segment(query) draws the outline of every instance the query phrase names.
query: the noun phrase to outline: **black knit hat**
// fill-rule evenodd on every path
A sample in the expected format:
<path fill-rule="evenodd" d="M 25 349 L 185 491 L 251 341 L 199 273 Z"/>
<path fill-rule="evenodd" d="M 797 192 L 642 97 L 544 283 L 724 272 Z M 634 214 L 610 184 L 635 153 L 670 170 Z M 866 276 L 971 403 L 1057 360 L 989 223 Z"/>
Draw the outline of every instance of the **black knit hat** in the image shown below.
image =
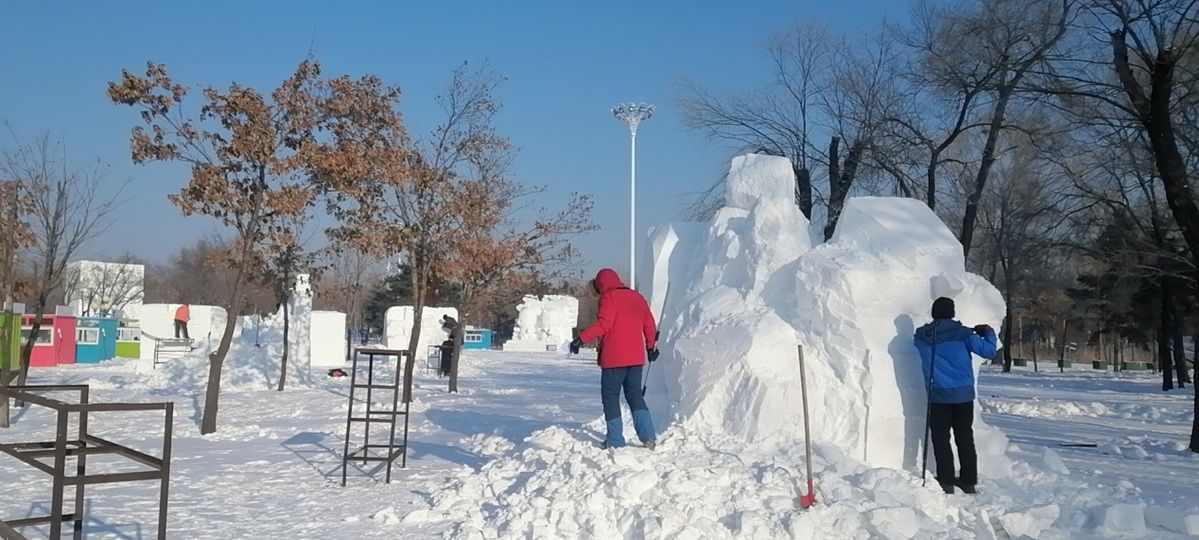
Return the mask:
<path fill-rule="evenodd" d="M 940 297 L 935 300 L 932 306 L 931 314 L 934 319 L 953 319 L 955 316 L 955 305 L 952 299 L 944 297 Z"/>

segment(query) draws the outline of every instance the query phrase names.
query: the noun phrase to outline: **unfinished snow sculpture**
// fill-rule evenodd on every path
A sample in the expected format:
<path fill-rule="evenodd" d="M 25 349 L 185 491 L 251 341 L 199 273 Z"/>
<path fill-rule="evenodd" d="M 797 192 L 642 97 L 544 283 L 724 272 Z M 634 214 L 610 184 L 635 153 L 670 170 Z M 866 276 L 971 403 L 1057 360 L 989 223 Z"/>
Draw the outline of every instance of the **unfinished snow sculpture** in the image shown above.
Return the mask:
<path fill-rule="evenodd" d="M 924 425 L 925 391 L 918 355 L 911 341 L 915 328 L 930 320 L 929 308 L 934 297 L 947 294 L 957 301 L 959 319 L 971 324 L 987 323 L 999 329 L 1005 305 L 998 291 L 983 279 L 965 271 L 961 245 L 929 208 L 918 200 L 895 198 L 856 198 L 848 200 L 831 241 L 812 248 L 810 225 L 792 201 L 793 174 L 787 158 L 749 154 L 733 160 L 726 187 L 726 205 L 703 230 L 692 224 L 676 224 L 656 230 L 651 239 L 653 270 L 651 301 L 662 305 L 664 376 L 651 385 L 650 403 L 657 415 L 717 428 L 753 442 L 792 444 L 802 440 L 796 344 L 802 344 L 809 367 L 809 403 L 813 405 L 813 441 L 819 447 L 838 450 L 869 465 L 918 470 Z M 991 477 L 1006 475 L 1010 466 L 1003 435 L 978 421 L 976 427 L 981 474 Z"/>
<path fill-rule="evenodd" d="M 539 297 L 535 295 L 526 295 L 517 309 L 518 314 L 512 339 L 504 343 L 503 350 L 510 351 L 535 351 L 560 350 L 567 343 L 573 339 L 573 330 L 578 320 L 578 299 L 564 295 L 546 295 Z"/>
<path fill-rule="evenodd" d="M 422 312 L 422 318 L 420 334 L 416 353 L 418 358 L 423 358 L 430 346 L 439 345 L 448 338 L 448 333 L 442 329 L 441 319 L 445 314 L 457 319 L 458 315 L 457 309 L 452 307 L 425 307 Z M 387 348 L 404 350 L 408 348 L 414 319 L 414 308 L 410 306 L 392 306 L 385 313 L 385 344 Z"/>

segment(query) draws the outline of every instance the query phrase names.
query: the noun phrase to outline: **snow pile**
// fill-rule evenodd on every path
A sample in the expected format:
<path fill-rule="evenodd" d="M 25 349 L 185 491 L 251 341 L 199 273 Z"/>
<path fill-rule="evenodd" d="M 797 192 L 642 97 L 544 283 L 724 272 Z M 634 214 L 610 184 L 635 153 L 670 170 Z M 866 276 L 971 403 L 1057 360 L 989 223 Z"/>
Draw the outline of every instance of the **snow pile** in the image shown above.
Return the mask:
<path fill-rule="evenodd" d="M 282 309 L 265 317 L 243 317 L 241 321 L 242 332 L 236 334 L 222 367 L 221 391 L 233 392 L 277 389 L 283 352 L 284 319 Z M 307 274 L 297 276 L 295 291 L 289 304 L 288 323 L 288 371 L 286 385 L 312 386 L 316 382 L 311 373 L 313 337 L 311 330 L 313 317 L 311 288 Z M 207 383 L 209 368 L 208 354 L 218 347 L 220 338 L 219 334 L 195 340 L 191 353 L 181 358 L 171 360 L 152 370 L 146 370 L 138 376 L 143 385 L 175 393 L 188 394 L 202 391 Z M 344 345 L 344 337 L 338 341 Z"/>
<path fill-rule="evenodd" d="M 535 351 L 560 350 L 573 339 L 573 330 L 578 322 L 578 299 L 564 295 L 546 295 L 539 297 L 535 295 L 526 295 L 517 307 L 518 313 L 512 339 L 504 343 L 503 351 Z"/>
<path fill-rule="evenodd" d="M 607 452 L 598 448 L 591 432 L 554 427 L 533 433 L 508 454 L 459 477 L 434 495 L 429 506 L 412 511 L 403 518 L 404 525 L 450 524 L 446 538 L 484 539 L 497 538 L 801 538 L 805 539 L 910 538 L 1014 538 L 1067 539 L 1080 529 L 1104 527 L 1104 515 L 1111 514 L 1114 526 L 1133 526 L 1122 508 L 1108 511 L 1110 501 L 1127 498 L 1124 488 L 1084 489 L 1063 482 L 1057 475 L 1018 464 L 1015 477 L 987 487 L 975 497 L 946 497 L 936 488 L 920 488 L 918 477 L 896 469 L 867 467 L 849 457 L 814 456 L 813 467 L 818 478 L 817 505 L 802 511 L 796 501 L 804 483 L 802 446 L 772 448 L 749 446 L 725 434 L 675 428 L 652 453 L 635 446 Z M 599 420 L 588 426 L 589 431 L 603 429 Z"/>
<path fill-rule="evenodd" d="M 277 389 L 282 353 L 282 333 L 272 328 L 263 332 L 264 345 L 256 346 L 252 338 L 235 338 L 222 367 L 221 392 L 239 392 L 273 390 Z M 210 342 L 204 340 L 194 344 L 197 348 L 188 355 L 162 364 L 157 368 L 137 376 L 140 384 L 149 388 L 164 390 L 172 394 L 188 395 L 202 392 L 206 386 L 209 372 L 208 350 L 215 350 L 218 344 L 215 340 Z M 295 357 L 289 357 L 286 386 L 315 386 L 317 381 L 307 366 L 293 361 Z"/>
<path fill-rule="evenodd" d="M 959 318 L 968 324 L 987 323 L 998 329 L 1005 307 L 999 292 L 982 278 L 966 272 L 960 243 L 923 203 L 907 198 L 850 198 L 830 242 L 811 248 L 809 224 L 792 201 L 790 162 L 784 158 L 751 154 L 733 160 L 727 183 L 726 204 L 708 226 L 676 225 L 656 231 L 651 245 L 663 249 L 650 258 L 660 266 L 653 271 L 651 300 L 662 307 L 664 374 L 648 398 L 657 418 L 675 418 L 696 429 L 716 429 L 750 442 L 772 445 L 800 445 L 803 435 L 796 345 L 804 345 L 815 444 L 839 450 L 871 465 L 918 470 L 926 399 L 918 355 L 911 342 L 915 328 L 929 321 L 931 300 L 944 295 L 956 299 Z M 1006 437 L 978 421 L 976 430 L 983 476 L 1006 476 L 1010 463 L 1005 457 Z M 664 280 L 670 290 L 658 290 Z"/>

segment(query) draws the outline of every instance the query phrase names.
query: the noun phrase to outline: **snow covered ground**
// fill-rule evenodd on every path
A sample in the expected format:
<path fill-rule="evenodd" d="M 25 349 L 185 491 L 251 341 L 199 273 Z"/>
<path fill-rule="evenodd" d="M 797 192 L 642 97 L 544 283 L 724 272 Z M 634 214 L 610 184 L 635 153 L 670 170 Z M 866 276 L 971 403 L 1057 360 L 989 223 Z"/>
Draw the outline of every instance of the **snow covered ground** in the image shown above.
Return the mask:
<path fill-rule="evenodd" d="M 798 510 L 794 500 L 802 479 L 803 446 L 752 446 L 718 434 L 676 426 L 667 430 L 657 452 L 632 447 L 608 452 L 595 447 L 601 429 L 597 371 L 592 358 L 567 358 L 555 353 L 467 352 L 461 395 L 446 395 L 442 379 L 418 377 L 408 466 L 387 486 L 352 469 L 348 488 L 338 486 L 348 381 L 315 376 L 280 394 L 269 389 L 274 375 L 266 362 L 247 362 L 222 398 L 220 431 L 204 438 L 198 434 L 198 379 L 137 375 L 129 362 L 33 370 L 32 384 L 89 383 L 96 401 L 175 401 L 177 405 L 169 529 L 176 538 L 863 538 L 983 538 L 1026 535 L 1036 538 L 1183 538 L 1163 525 L 1182 530 L 1187 515 L 1199 515 L 1199 458 L 1185 450 L 1193 391 L 1162 394 L 1150 375 L 1000 373 L 985 367 L 979 389 L 985 420 L 1009 434 L 1016 463 L 1011 479 L 980 487 L 981 495 L 945 497 L 933 486 L 921 488 L 918 473 L 867 467 L 833 448 L 820 448 L 815 461 L 819 502 L 811 511 Z M 152 538 L 156 485 L 148 483 L 96 487 L 89 490 L 89 538 Z M 9 519 L 44 513 L 49 499 L 45 476 L 8 457 L 0 457 L 0 516 Z M 92 419 L 92 432 L 151 450 L 156 441 L 154 418 L 113 413 Z M 52 417 L 36 407 L 20 413 L 14 428 L 0 431 L 0 442 L 48 438 Z M 1147 504 L 1148 528 L 1138 528 L 1138 504 Z M 1096 448 L 1060 447 L 1059 443 L 1096 443 Z M 31 538 L 46 533 L 26 528 Z"/>

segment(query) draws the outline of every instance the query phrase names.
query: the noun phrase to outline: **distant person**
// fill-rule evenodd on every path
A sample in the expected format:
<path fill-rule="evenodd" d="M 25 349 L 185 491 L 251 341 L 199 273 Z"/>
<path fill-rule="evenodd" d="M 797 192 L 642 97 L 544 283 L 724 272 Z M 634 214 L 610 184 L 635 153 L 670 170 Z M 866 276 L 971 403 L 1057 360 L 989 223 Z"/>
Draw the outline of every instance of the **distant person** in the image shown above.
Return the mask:
<path fill-rule="evenodd" d="M 174 322 L 174 333 L 176 339 L 190 339 L 188 331 L 188 325 L 190 318 L 190 309 L 188 304 L 183 304 L 175 311 Z"/>
<path fill-rule="evenodd" d="M 969 329 L 955 319 L 955 305 L 952 299 L 941 297 L 934 301 L 931 312 L 933 321 L 916 330 L 914 342 L 920 354 L 929 402 L 926 421 L 926 434 L 930 430 L 936 465 L 936 479 L 946 494 L 953 494 L 955 486 L 970 494 L 976 493 L 977 476 L 977 459 L 972 428 L 974 414 L 975 384 L 971 353 L 987 359 L 995 358 L 997 351 L 997 335 L 989 325 L 981 324 Z M 955 476 L 954 454 L 950 444 L 951 430 L 957 448 L 961 471 Z"/>
<path fill-rule="evenodd" d="M 617 448 L 625 445 L 619 399 L 622 389 L 632 414 L 635 430 L 643 445 L 652 450 L 655 446 L 655 430 L 641 391 L 643 370 L 647 357 L 650 363 L 657 359 L 655 322 L 645 299 L 637 292 L 624 286 L 614 270 L 605 268 L 599 271 L 592 284 L 599 297 L 596 322 L 581 332 L 570 344 L 570 353 L 577 354 L 582 344 L 598 339 L 602 340 L 597 364 L 602 368 L 601 393 L 607 432 L 602 448 Z"/>
<path fill-rule="evenodd" d="M 442 316 L 441 322 L 441 326 L 442 330 L 448 334 L 452 335 L 453 331 L 457 328 L 458 324 L 457 320 L 453 317 L 447 314 Z"/>

